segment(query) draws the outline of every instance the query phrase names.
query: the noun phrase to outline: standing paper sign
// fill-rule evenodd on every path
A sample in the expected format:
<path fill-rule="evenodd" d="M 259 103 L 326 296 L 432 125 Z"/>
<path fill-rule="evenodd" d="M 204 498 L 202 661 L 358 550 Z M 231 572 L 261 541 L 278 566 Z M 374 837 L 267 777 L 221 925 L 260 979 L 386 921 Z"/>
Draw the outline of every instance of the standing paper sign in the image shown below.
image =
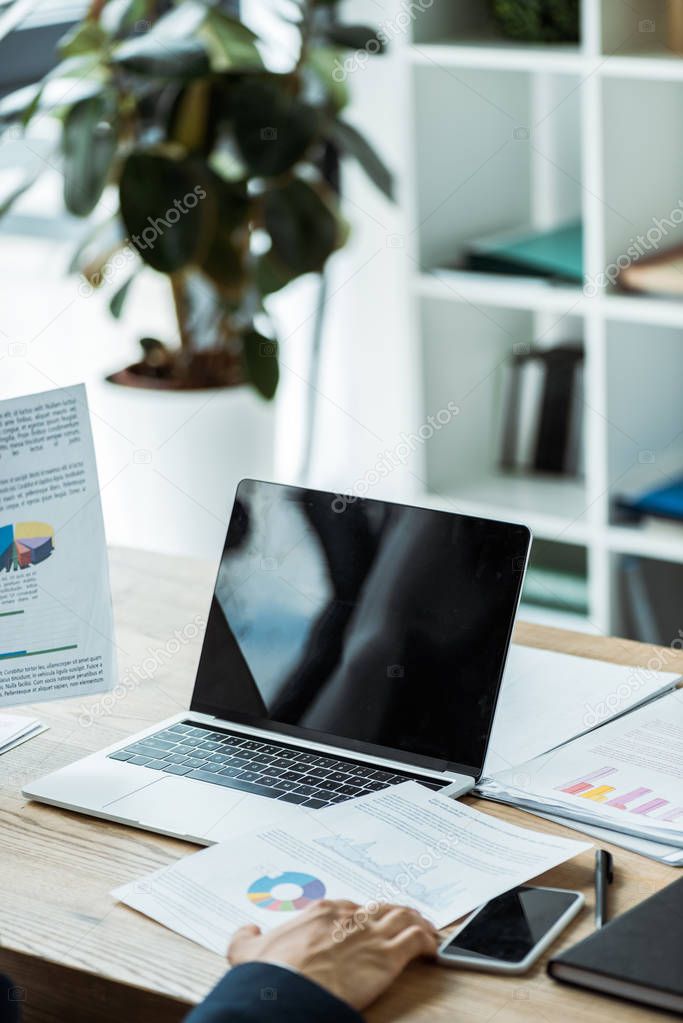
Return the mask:
<path fill-rule="evenodd" d="M 106 546 L 93 444 L 84 385 L 78 385 L 0 402 L 0 705 L 21 704 L 62 697 L 83 696 L 114 686 L 115 648 Z"/>

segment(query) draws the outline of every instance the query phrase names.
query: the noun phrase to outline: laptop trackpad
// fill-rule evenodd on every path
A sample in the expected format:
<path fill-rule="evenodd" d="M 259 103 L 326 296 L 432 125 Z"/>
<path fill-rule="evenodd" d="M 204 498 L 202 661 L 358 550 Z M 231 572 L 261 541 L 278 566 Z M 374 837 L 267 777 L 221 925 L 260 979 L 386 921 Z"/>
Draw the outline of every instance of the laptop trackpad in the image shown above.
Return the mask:
<path fill-rule="evenodd" d="M 222 817 L 244 798 L 244 793 L 189 781 L 179 777 L 166 776 L 128 795 L 111 802 L 102 807 L 102 811 L 131 822 L 136 822 L 152 828 L 173 833 L 179 836 L 186 835 L 199 838 L 216 825 Z"/>

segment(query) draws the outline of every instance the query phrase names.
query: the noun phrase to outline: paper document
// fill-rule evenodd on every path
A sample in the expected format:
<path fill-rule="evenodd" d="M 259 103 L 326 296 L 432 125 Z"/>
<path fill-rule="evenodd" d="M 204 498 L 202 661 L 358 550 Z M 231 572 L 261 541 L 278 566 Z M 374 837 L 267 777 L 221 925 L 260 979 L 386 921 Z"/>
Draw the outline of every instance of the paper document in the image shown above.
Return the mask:
<path fill-rule="evenodd" d="M 678 848 L 671 845 L 629 835 L 596 826 L 572 821 L 544 813 L 535 813 L 535 815 L 581 832 L 597 839 L 602 843 L 610 843 L 670 866 L 683 866 L 683 848 Z"/>
<path fill-rule="evenodd" d="M 617 664 L 513 644 L 509 653 L 483 772 L 485 778 L 544 753 L 673 688 L 680 679 L 679 674 Z"/>
<path fill-rule="evenodd" d="M 207 948 L 224 955 L 232 933 L 243 924 L 256 924 L 267 931 L 320 898 L 346 898 L 365 906 L 369 913 L 376 902 L 394 902 L 415 908 L 441 928 L 487 900 L 588 849 L 589 845 L 513 826 L 409 781 L 405 783 L 314 813 L 293 805 L 289 823 L 261 829 L 202 851 L 112 893 L 124 903 Z"/>
<path fill-rule="evenodd" d="M 683 690 L 676 690 L 560 748 L 500 774 L 482 787 L 484 793 L 517 805 L 683 848 Z"/>
<path fill-rule="evenodd" d="M 39 720 L 23 716 L 3 714 L 0 717 L 0 754 L 5 753 L 16 746 L 48 729 Z"/>
<path fill-rule="evenodd" d="M 80 385 L 0 402 L 0 706 L 71 696 L 84 696 L 114 685 L 114 637 L 105 540 L 94 452 L 84 385 Z"/>

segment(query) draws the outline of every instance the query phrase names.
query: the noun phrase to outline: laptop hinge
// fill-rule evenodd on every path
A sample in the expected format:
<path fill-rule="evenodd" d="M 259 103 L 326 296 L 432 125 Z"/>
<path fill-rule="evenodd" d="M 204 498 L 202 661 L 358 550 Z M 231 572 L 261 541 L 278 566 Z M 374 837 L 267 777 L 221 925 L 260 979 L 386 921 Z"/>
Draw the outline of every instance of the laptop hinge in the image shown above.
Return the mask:
<path fill-rule="evenodd" d="M 254 726 L 236 723 L 220 717 L 190 710 L 186 716 L 189 720 L 193 719 L 205 724 L 209 724 L 262 738 L 282 745 L 308 749 L 334 756 L 393 770 L 399 773 L 404 773 L 442 781 L 447 780 L 455 784 L 467 784 L 469 788 L 473 788 L 476 782 L 473 776 L 446 770 L 435 770 L 401 760 L 396 760 L 327 744 L 308 739 L 299 739 Z"/>

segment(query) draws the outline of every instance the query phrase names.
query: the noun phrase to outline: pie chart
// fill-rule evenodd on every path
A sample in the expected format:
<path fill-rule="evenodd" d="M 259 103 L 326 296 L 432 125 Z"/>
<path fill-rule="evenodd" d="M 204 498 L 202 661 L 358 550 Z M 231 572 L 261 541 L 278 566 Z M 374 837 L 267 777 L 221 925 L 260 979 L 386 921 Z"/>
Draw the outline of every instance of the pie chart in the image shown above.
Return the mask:
<path fill-rule="evenodd" d="M 10 571 L 24 569 L 30 566 L 34 566 L 46 560 L 52 553 L 54 549 L 54 530 L 52 526 L 43 522 L 22 522 L 8 525 L 0 526 L 0 570 Z"/>
<path fill-rule="evenodd" d="M 275 877 L 264 876 L 254 881 L 247 890 L 247 896 L 254 905 L 266 910 L 287 912 L 304 909 L 311 903 L 324 897 L 326 890 L 323 882 L 310 874 L 293 871 L 287 871 Z"/>

